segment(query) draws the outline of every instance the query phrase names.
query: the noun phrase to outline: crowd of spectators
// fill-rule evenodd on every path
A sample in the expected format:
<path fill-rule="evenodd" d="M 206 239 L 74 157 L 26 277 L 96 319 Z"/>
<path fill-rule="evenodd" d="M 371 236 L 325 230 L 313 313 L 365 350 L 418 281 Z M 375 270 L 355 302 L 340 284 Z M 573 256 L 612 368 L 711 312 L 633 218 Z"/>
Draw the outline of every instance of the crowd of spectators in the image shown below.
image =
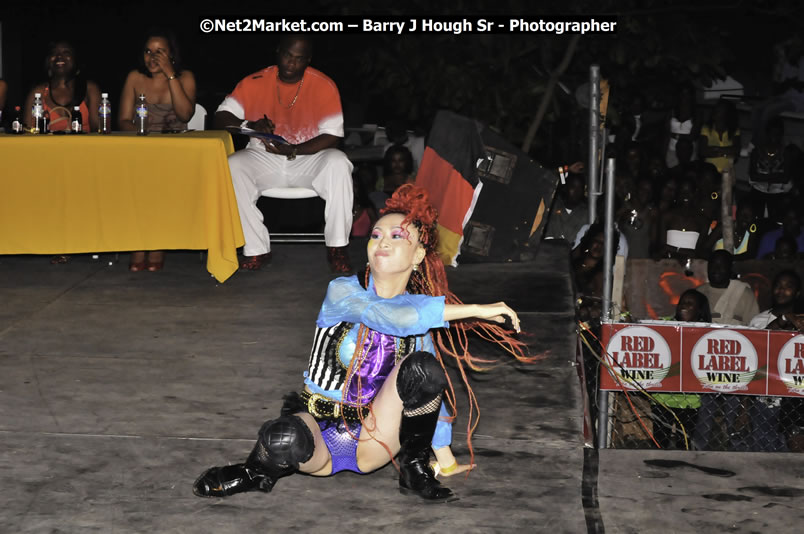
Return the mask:
<path fill-rule="evenodd" d="M 618 99 L 624 111 L 616 124 L 609 123 L 606 155 L 616 157 L 614 242 L 618 255 L 641 260 L 677 260 L 691 276 L 691 260 L 707 260 L 707 278 L 703 284 L 678 296 L 676 314 L 669 319 L 743 327 L 804 331 L 804 319 L 798 262 L 804 255 L 804 232 L 802 228 L 802 192 L 804 188 L 804 159 L 802 139 L 784 133 L 800 119 L 779 113 L 798 110 L 798 93 L 804 86 L 804 61 L 797 41 L 786 49 L 775 93 L 768 101 L 721 99 L 708 105 L 689 83 L 675 87 L 672 102 L 662 110 L 650 104 L 660 99 L 635 91 Z M 646 411 L 653 424 L 653 434 L 662 447 L 684 447 L 678 422 L 682 423 L 691 447 L 701 449 L 724 447 L 734 450 L 771 451 L 801 451 L 804 431 L 804 400 L 795 398 L 713 394 L 658 394 Z M 578 319 L 594 327 L 601 314 L 603 283 L 603 196 L 589 200 L 585 192 L 587 175 L 571 173 L 559 187 L 544 238 L 566 240 L 572 248 L 571 263 L 578 300 Z M 770 290 L 772 306 L 761 312 L 755 289 L 735 275 L 734 262 L 765 260 L 764 273 L 775 273 Z M 728 181 L 733 203 L 723 210 L 724 180 Z M 589 226 L 589 202 L 597 202 L 597 222 Z M 724 225 L 733 232 L 731 248 L 724 246 Z M 726 445 L 716 443 L 720 435 L 726 435 Z M 623 310 L 614 309 L 628 317 L 627 301 Z M 723 212 L 731 215 L 724 224 Z M 740 121 L 737 104 L 744 114 Z"/>
<path fill-rule="evenodd" d="M 773 115 L 763 126 L 765 133 L 756 145 L 746 140 L 739 127 L 734 103 L 727 99 L 719 100 L 714 106 L 696 105 L 690 85 L 677 87 L 677 103 L 665 111 L 665 120 L 646 124 L 642 121 L 644 97 L 635 94 L 628 112 L 617 127 L 613 127 L 606 153 L 616 155 L 615 198 L 615 220 L 617 235 L 617 254 L 632 259 L 677 259 L 684 266 L 694 259 L 710 260 L 715 252 L 724 249 L 722 210 L 723 178 L 730 180 L 733 198 L 731 210 L 732 248 L 728 251 L 735 261 L 762 259 L 779 262 L 793 262 L 804 255 L 801 194 L 804 189 L 804 156 L 799 142 L 785 137 L 783 117 Z M 585 234 L 589 231 L 589 201 L 586 194 L 587 175 L 571 172 L 559 187 L 545 232 L 545 239 L 565 239 L 571 246 L 577 288 L 594 307 L 601 296 L 589 282 L 594 276 L 589 261 L 575 261 L 592 253 L 587 245 L 596 239 Z M 604 213 L 601 196 L 591 201 L 598 202 L 596 214 Z M 602 262 L 594 262 L 594 270 L 603 271 Z"/>

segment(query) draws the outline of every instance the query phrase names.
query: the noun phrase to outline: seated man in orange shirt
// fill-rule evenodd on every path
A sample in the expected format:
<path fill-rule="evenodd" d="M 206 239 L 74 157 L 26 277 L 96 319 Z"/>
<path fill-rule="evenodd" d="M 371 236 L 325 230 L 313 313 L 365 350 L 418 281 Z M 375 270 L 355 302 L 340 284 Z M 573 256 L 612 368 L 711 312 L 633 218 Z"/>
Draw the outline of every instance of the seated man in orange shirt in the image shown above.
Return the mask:
<path fill-rule="evenodd" d="M 330 266 L 334 273 L 347 273 L 351 271 L 346 248 L 352 223 L 352 165 L 344 153 L 335 147 L 343 136 L 343 118 L 338 88 L 329 77 L 309 66 L 312 50 L 311 42 L 307 36 L 286 36 L 279 42 L 277 65 L 266 68 L 243 79 L 217 109 L 214 121 L 216 128 L 238 126 L 275 134 L 287 140 L 288 144 L 253 137 L 246 148 L 230 156 L 229 162 L 245 240 L 241 269 L 256 270 L 271 259 L 269 233 L 263 223 L 263 215 L 256 206 L 261 191 L 273 187 L 303 187 L 313 189 L 325 202 L 325 238 Z"/>

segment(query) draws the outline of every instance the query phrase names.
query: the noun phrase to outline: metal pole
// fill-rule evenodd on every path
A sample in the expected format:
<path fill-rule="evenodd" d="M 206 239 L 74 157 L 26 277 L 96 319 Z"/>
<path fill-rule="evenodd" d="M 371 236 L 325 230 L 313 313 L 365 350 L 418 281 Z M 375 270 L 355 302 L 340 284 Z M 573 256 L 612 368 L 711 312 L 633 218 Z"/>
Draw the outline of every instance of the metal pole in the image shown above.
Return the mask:
<path fill-rule="evenodd" d="M 608 158 L 606 162 L 605 175 L 606 179 L 605 188 L 604 241 L 605 239 L 603 264 L 604 279 L 601 320 L 605 322 L 611 321 L 611 305 L 613 278 L 614 251 L 614 195 L 615 173 L 615 158 Z M 600 390 L 598 394 L 598 448 L 603 449 L 607 447 L 608 425 L 608 392 Z"/>
<path fill-rule="evenodd" d="M 615 162 L 615 158 L 608 158 L 606 165 L 605 199 L 604 240 L 605 240 L 603 274 L 604 278 L 603 282 L 602 311 L 601 318 L 603 322 L 611 321 L 611 304 L 613 280 L 614 248 L 614 202 Z"/>
<path fill-rule="evenodd" d="M 600 196 L 604 193 L 601 193 L 605 177 L 605 165 L 600 165 L 596 179 L 595 192 L 596 197 Z M 607 130 L 605 126 L 601 130 L 601 135 L 600 139 L 604 141 L 599 146 L 599 162 L 606 162 L 607 134 Z M 594 199 L 597 203 L 597 198 Z"/>
<path fill-rule="evenodd" d="M 597 449 L 603 449 L 607 448 L 608 426 L 608 391 L 601 390 L 598 394 L 598 417 L 597 440 Z M 601 372 L 609 372 L 605 370 Z"/>
<path fill-rule="evenodd" d="M 597 189 L 598 164 L 600 131 L 599 125 L 600 91 L 600 69 L 598 65 L 590 65 L 590 81 L 589 85 L 590 89 L 589 102 L 589 149 L 587 170 L 588 184 L 587 190 L 588 194 L 589 220 L 590 225 L 594 223 L 597 217 L 596 209 L 598 192 Z"/>

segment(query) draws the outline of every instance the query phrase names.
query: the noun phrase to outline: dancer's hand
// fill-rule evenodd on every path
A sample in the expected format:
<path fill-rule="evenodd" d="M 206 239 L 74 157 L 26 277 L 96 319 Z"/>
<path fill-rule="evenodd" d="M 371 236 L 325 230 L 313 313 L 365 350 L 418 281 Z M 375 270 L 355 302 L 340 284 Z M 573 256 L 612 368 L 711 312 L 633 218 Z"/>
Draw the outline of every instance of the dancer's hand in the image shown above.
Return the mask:
<path fill-rule="evenodd" d="M 518 316 L 514 310 L 513 310 L 503 302 L 498 302 L 498 303 L 480 306 L 482 312 L 476 317 L 499 323 L 505 323 L 507 319 L 511 321 L 511 325 L 516 332 L 520 332 L 520 321 Z"/>

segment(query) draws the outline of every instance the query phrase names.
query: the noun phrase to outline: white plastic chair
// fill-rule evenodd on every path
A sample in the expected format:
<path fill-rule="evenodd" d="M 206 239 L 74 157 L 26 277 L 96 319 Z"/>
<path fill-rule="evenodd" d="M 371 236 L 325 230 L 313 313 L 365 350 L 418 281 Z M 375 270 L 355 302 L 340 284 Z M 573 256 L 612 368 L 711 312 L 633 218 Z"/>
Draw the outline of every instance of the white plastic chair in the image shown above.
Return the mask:
<path fill-rule="evenodd" d="M 204 107 L 197 103 L 196 102 L 194 113 L 188 122 L 187 128 L 190 130 L 205 130 L 205 123 L 207 112 Z"/>

